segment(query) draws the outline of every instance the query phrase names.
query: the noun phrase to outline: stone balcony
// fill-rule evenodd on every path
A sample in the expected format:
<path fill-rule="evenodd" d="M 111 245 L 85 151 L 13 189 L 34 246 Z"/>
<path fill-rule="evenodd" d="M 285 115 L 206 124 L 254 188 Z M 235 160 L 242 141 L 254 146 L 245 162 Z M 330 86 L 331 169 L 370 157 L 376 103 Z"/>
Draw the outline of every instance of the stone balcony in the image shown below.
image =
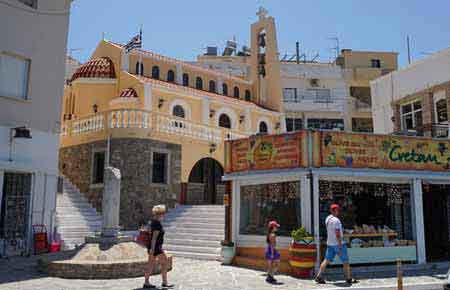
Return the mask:
<path fill-rule="evenodd" d="M 117 138 L 145 138 L 161 140 L 174 143 L 181 143 L 188 139 L 211 144 L 222 145 L 224 141 L 244 138 L 250 136 L 252 132 L 244 132 L 225 128 L 210 126 L 173 116 L 161 113 L 138 109 L 119 109 L 100 112 L 95 114 L 64 121 L 61 130 L 61 147 L 101 140 L 105 140 L 110 136 Z"/>

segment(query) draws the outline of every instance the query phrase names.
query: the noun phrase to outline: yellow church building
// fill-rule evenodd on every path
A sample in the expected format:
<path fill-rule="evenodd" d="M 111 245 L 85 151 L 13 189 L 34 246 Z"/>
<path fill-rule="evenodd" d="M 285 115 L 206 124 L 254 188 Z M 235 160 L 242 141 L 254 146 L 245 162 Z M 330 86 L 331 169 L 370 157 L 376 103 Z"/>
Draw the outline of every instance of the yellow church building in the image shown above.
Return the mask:
<path fill-rule="evenodd" d="M 100 42 L 89 60 L 77 69 L 64 91 L 60 156 L 60 172 L 79 188 L 96 208 L 100 210 L 103 185 L 103 170 L 105 166 L 112 166 L 120 169 L 122 174 L 121 223 L 125 228 L 134 228 L 144 222 L 152 205 L 162 203 L 171 206 L 178 202 L 192 204 L 221 204 L 226 185 L 222 182 L 224 155 L 224 141 L 259 134 L 281 133 L 285 131 L 279 63 L 274 18 L 261 14 L 258 21 L 251 26 L 250 72 L 249 77 L 245 78 L 214 70 L 140 49 L 128 51 L 125 46 L 105 40 Z"/>

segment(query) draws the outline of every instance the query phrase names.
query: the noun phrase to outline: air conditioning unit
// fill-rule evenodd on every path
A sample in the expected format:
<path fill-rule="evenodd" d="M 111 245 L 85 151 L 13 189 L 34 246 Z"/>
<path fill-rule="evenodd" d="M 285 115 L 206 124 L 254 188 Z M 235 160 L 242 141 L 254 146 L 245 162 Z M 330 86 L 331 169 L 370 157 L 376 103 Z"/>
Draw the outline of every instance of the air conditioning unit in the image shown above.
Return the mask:
<path fill-rule="evenodd" d="M 311 79 L 310 78 L 310 83 L 311 87 L 319 87 L 320 85 L 319 79 L 315 78 Z"/>

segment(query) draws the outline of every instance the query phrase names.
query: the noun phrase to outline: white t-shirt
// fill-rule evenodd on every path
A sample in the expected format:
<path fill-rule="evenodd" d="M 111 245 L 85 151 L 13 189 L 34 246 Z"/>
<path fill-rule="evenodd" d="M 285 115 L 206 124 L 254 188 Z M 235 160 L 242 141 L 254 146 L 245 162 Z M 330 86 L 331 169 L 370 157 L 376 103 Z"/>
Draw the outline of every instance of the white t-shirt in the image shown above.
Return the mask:
<path fill-rule="evenodd" d="M 341 221 L 336 217 L 332 215 L 330 215 L 326 218 L 325 222 L 327 230 L 327 245 L 332 246 L 336 246 L 338 245 L 338 241 L 336 237 L 336 230 L 340 231 L 341 240 L 342 242 L 343 234 L 343 230 Z"/>

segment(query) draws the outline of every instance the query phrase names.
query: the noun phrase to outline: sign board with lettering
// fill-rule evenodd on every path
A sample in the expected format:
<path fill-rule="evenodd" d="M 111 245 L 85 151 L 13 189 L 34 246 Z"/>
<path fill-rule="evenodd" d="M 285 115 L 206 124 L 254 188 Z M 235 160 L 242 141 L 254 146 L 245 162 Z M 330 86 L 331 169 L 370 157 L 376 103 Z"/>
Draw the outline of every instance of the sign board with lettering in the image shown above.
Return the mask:
<path fill-rule="evenodd" d="M 225 154 L 225 170 L 227 173 L 254 170 L 283 169 L 288 168 L 307 167 L 306 131 L 302 131 L 294 133 L 278 135 L 255 136 L 249 138 L 230 141 L 226 143 Z"/>
<path fill-rule="evenodd" d="M 313 154 L 314 166 L 319 167 L 371 168 L 380 169 L 415 170 L 444 171 L 450 171 L 450 140 L 437 140 L 386 135 L 360 134 L 355 134 L 339 132 L 314 132 L 314 150 L 320 149 L 320 153 Z"/>

